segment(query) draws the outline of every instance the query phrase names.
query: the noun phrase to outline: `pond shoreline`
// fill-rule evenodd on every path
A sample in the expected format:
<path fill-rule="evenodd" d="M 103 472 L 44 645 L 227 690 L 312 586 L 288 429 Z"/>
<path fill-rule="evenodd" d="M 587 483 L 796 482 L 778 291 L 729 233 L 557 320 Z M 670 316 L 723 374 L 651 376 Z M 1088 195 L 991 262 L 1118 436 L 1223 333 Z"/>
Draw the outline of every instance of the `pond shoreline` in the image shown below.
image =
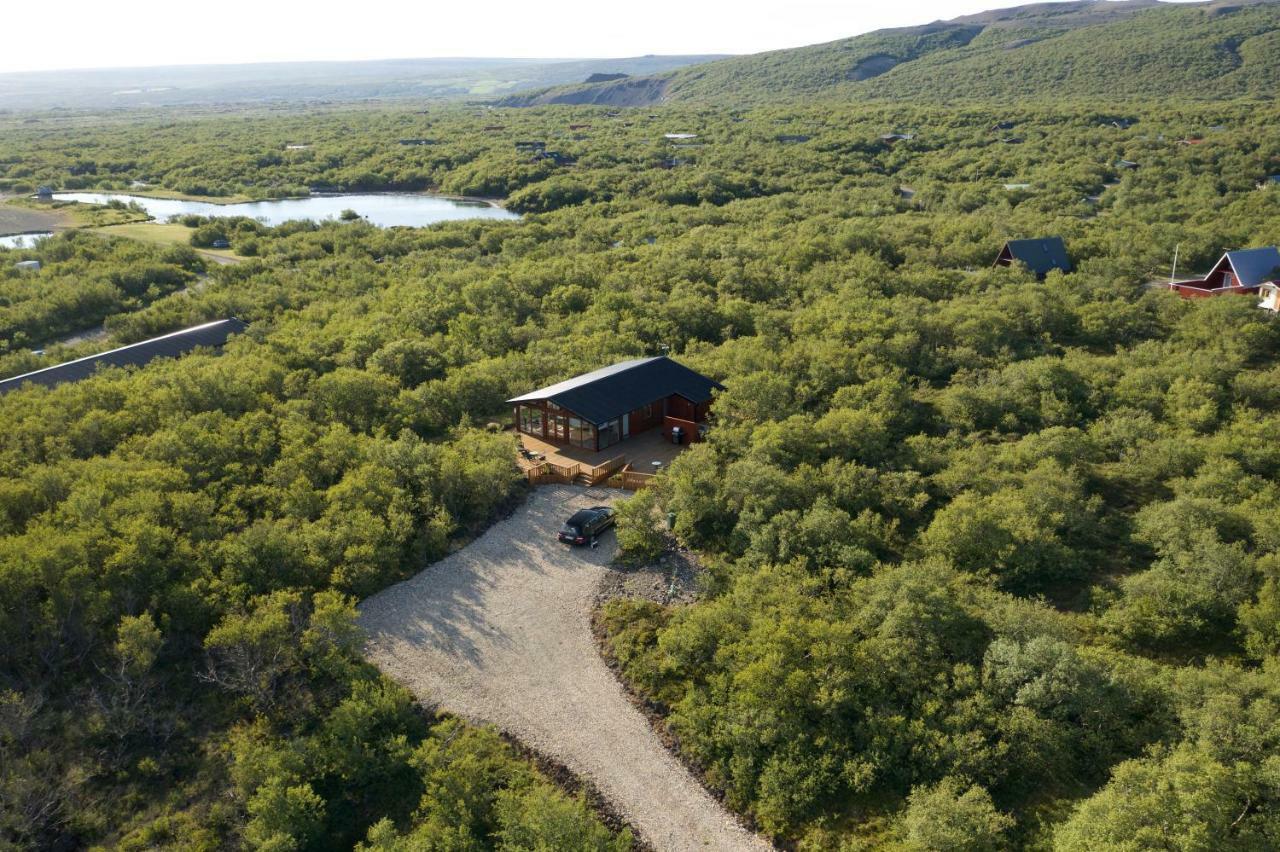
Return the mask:
<path fill-rule="evenodd" d="M 151 219 L 164 224 L 186 215 L 214 218 L 241 216 L 275 227 L 289 221 L 311 220 L 319 222 L 341 219 L 346 210 L 354 210 L 361 219 L 379 227 L 426 227 L 440 222 L 476 219 L 519 220 L 521 216 L 495 199 L 452 195 L 429 192 L 316 192 L 304 197 L 266 199 L 247 202 L 179 199 L 137 192 L 76 190 L 54 192 L 54 202 L 104 206 L 118 203 L 136 206 Z"/>
<path fill-rule="evenodd" d="M 89 193 L 133 196 L 158 200 L 180 201 L 225 206 L 242 204 L 305 200 L 311 198 L 372 195 L 421 197 L 463 202 L 484 203 L 491 207 L 505 210 L 507 199 L 500 197 L 459 195 L 428 190 L 364 190 L 354 189 L 331 192 L 323 191 L 312 192 L 305 195 L 292 195 L 260 198 L 244 195 L 222 196 L 200 196 L 173 191 L 138 189 L 111 189 L 86 188 L 82 189 L 57 189 L 54 194 L 77 193 Z"/>

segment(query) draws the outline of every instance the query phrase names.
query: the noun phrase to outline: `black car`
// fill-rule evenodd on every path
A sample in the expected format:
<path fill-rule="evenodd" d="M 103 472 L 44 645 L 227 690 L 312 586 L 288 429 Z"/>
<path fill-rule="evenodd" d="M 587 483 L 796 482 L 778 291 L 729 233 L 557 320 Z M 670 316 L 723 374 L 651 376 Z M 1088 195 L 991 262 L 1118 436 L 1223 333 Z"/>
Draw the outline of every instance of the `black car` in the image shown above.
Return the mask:
<path fill-rule="evenodd" d="M 591 542 L 603 531 L 614 524 L 616 520 L 616 512 L 612 507 L 600 506 L 578 511 L 567 520 L 558 535 L 559 541 L 571 544 L 585 544 Z"/>

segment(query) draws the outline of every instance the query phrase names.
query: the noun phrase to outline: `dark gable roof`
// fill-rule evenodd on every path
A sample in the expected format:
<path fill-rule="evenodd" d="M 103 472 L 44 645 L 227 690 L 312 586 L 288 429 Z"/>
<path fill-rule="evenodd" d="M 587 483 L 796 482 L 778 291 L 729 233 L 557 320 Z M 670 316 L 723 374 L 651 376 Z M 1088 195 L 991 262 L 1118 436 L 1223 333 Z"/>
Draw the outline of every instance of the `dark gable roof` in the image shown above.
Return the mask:
<path fill-rule="evenodd" d="M 512 403 L 549 400 L 598 426 L 635 409 L 676 393 L 696 404 L 710 401 L 713 390 L 722 389 L 720 384 L 664 356 L 622 362 L 584 374 L 508 400 Z"/>
<path fill-rule="evenodd" d="M 1227 252 L 1222 259 L 1229 263 L 1237 276 L 1240 286 L 1251 287 L 1275 280 L 1280 277 L 1280 251 L 1275 247 L 1263 247 Z"/>
<path fill-rule="evenodd" d="M 1007 251 L 1014 261 L 1023 262 L 1037 277 L 1044 277 L 1050 270 L 1059 269 L 1065 273 L 1071 271 L 1072 265 L 1061 236 L 1044 238 L 1013 240 L 1009 241 L 1002 252 L 1001 257 Z"/>
<path fill-rule="evenodd" d="M 67 382 L 78 381 L 90 376 L 100 368 L 111 366 L 141 366 L 158 357 L 176 357 L 199 347 L 220 347 L 233 335 L 244 331 L 248 326 L 236 317 L 215 321 L 28 373 L 0 381 L 0 395 L 29 383 L 51 387 Z"/>

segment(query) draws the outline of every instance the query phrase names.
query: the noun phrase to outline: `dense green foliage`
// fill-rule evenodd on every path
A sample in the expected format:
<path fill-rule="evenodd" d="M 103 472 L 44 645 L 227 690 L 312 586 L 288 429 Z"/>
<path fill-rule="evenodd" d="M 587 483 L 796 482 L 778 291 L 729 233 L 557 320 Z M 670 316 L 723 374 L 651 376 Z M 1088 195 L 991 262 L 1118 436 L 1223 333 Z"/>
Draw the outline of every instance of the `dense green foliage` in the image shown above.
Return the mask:
<path fill-rule="evenodd" d="M 114 314 L 134 310 L 194 282 L 205 266 L 194 252 L 181 246 L 163 249 L 123 240 L 106 241 L 89 234 L 73 233 L 61 239 L 40 241 L 34 248 L 8 254 L 0 272 L 0 354 L 51 342 L 57 336 L 85 330 Z M 21 271 L 14 265 L 21 260 L 38 260 L 43 267 L 36 273 Z"/>
<path fill-rule="evenodd" d="M 363 222 L 232 227 L 256 254 L 187 292 L 124 305 L 108 322 L 117 341 L 234 314 L 252 326 L 222 351 L 4 396 L 0 412 L 0 682 L 6 691 L 0 784 L 4 840 L 163 843 L 200 825 L 204 844 L 464 848 L 613 844 L 582 806 L 552 791 L 486 733 L 418 717 L 403 693 L 357 664 L 349 602 L 415 570 L 488 521 L 517 488 L 510 437 L 479 429 L 513 392 L 662 347 L 724 382 L 710 439 L 682 455 L 623 517 L 619 539 L 640 552 L 656 543 L 639 525 L 675 511 L 677 536 L 710 559 L 709 595 L 685 609 L 621 603 L 604 613 L 613 651 L 633 686 L 661 705 L 688 756 L 768 833 L 804 848 L 1062 847 L 1274 847 L 1280 835 L 1275 756 L 1280 744 L 1280 541 L 1275 537 L 1280 328 L 1244 298 L 1188 303 L 1144 284 L 1165 274 L 1177 245 L 1185 268 L 1205 268 L 1223 248 L 1275 242 L 1280 193 L 1254 188 L 1280 161 L 1272 106 L 1133 104 L 1123 131 L 1105 106 L 1066 104 L 955 109 L 802 105 L 741 113 L 677 109 L 607 118 L 600 109 L 418 113 L 383 111 L 129 123 L 47 122 L 0 136 L 6 181 L 68 182 L 71 137 L 100 165 L 96 186 L 145 177 L 170 187 L 270 193 L 323 182 L 506 194 L 527 219 L 381 231 Z M 987 268 L 1005 238 L 1063 234 L 1079 269 L 1038 283 L 1024 271 Z M 523 162 L 512 141 L 558 135 L 585 118 L 595 127 L 563 147 L 580 158 L 573 169 Z M 666 169 L 671 128 L 694 130 L 708 143 Z M 877 138 L 891 122 L 916 129 L 916 139 L 889 147 Z M 296 159 L 277 144 L 303 130 L 316 144 Z M 1001 145 L 995 122 L 1014 122 L 1024 144 Z M 448 846 L 434 833 L 461 825 L 471 846 Z M 16 353 L 6 373 L 59 359 Z M 78 237 L 51 241 L 39 251 L 80 251 Z M 429 128 L 441 146 L 397 146 Z M 778 132 L 813 136 L 784 146 Z M 1204 145 L 1173 144 L 1204 131 Z"/>

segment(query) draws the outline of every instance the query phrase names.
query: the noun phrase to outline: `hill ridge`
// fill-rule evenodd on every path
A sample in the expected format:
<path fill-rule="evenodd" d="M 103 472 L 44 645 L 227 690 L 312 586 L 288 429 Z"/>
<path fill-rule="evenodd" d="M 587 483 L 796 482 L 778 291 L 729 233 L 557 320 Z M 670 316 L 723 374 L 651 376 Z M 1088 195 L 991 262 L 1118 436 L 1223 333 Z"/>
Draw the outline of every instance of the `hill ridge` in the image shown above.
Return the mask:
<path fill-rule="evenodd" d="M 820 94 L 873 99 L 1056 96 L 1102 96 L 1132 88 L 1144 94 L 1208 97 L 1253 95 L 1270 98 L 1280 82 L 1280 72 L 1271 70 L 1272 34 L 1280 30 L 1280 8 L 1274 0 L 1212 0 L 1202 3 L 1170 3 L 1159 0 L 1078 0 L 998 9 L 915 26 L 886 29 L 824 43 L 719 60 L 628 80 L 625 89 L 610 84 L 568 85 L 509 95 L 497 103 L 517 107 L 557 104 L 607 104 L 613 106 L 647 106 L 669 101 L 700 101 L 741 104 Z M 1240 53 L 1239 49 L 1258 37 L 1269 41 Z"/>

